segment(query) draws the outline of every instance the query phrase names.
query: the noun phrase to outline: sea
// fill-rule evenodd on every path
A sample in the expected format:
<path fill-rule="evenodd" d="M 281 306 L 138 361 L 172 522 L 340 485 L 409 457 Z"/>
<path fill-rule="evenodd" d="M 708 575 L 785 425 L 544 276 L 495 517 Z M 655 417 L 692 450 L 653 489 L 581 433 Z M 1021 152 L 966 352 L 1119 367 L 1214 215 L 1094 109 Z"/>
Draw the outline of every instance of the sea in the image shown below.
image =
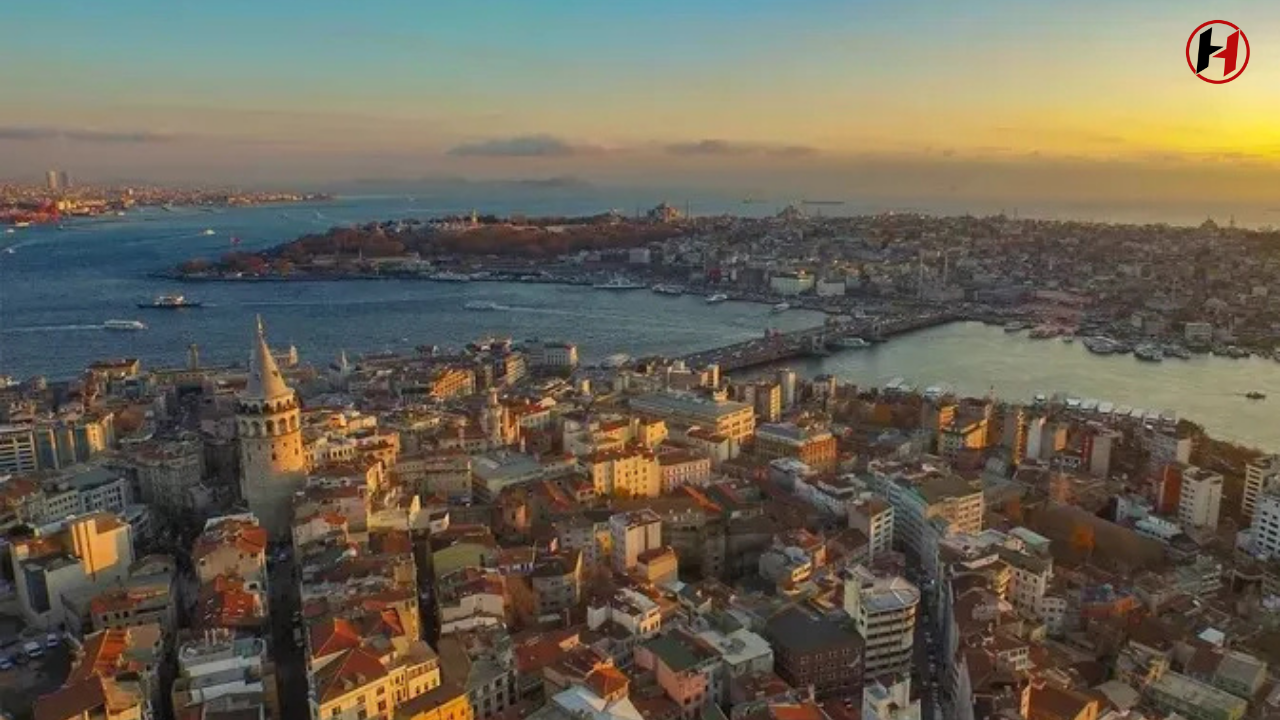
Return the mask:
<path fill-rule="evenodd" d="M 109 217 L 69 221 L 63 225 L 24 228 L 0 235 L 0 373 L 19 378 L 40 374 L 55 379 L 72 377 L 95 359 L 135 356 L 151 367 L 181 364 L 193 342 L 208 363 L 247 362 L 257 316 L 261 316 L 273 347 L 296 346 L 304 363 L 327 364 L 345 350 L 353 359 L 363 353 L 409 350 L 418 345 L 459 346 L 485 336 L 574 341 L 587 362 L 618 353 L 679 355 L 761 336 L 767 329 L 792 330 L 821 324 L 821 314 L 797 309 L 775 315 L 768 305 L 732 302 L 709 305 L 699 296 L 663 296 L 646 291 L 616 292 L 580 287 L 510 283 L 437 283 L 415 280 L 255 283 L 181 283 L 148 275 L 194 257 L 215 258 L 232 249 L 259 250 L 329 227 L 379 220 L 471 212 L 546 214 L 591 213 L 611 209 L 610 199 L 566 193 L 504 200 L 402 196 L 346 197 L 327 202 L 235 208 L 147 208 Z M 939 384 L 967 394 L 1022 399 L 1058 393 L 1177 414 L 1205 426 L 1213 435 L 1264 449 L 1280 448 L 1280 427 L 1270 406 L 1280 401 L 1280 363 L 1265 358 L 1229 359 L 1206 355 L 1147 364 L 1130 356 L 1096 356 L 1077 343 L 1032 339 L 976 323 L 960 323 L 918 332 L 863 350 L 843 350 L 825 358 L 794 361 L 789 366 L 806 376 L 830 372 L 846 382 L 876 386 L 901 376 L 921 388 Z M 136 305 L 166 293 L 182 293 L 204 307 L 176 312 L 139 309 Z M 141 320 L 149 329 L 138 332 L 106 331 L 101 326 L 108 319 Z M 715 212 L 772 213 L 777 207 L 726 203 Z M 493 302 L 497 310 L 465 310 L 470 301 Z M 1243 395 L 1253 390 L 1270 397 L 1256 402 Z M 646 208 L 663 199 L 642 198 Z"/>

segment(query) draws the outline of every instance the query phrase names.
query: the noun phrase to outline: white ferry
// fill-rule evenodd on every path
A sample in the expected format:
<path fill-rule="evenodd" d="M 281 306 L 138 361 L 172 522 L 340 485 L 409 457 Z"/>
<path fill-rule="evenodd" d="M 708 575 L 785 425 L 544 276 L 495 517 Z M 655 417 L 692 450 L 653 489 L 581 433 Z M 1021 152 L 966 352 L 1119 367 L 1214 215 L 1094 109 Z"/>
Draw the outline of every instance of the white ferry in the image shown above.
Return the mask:
<path fill-rule="evenodd" d="M 717 293 L 711 295 L 706 298 L 706 302 L 709 304 L 715 304 L 724 302 L 728 300 L 728 296 L 724 294 Z"/>
<path fill-rule="evenodd" d="M 606 282 L 593 285 L 594 289 L 604 290 L 623 291 L 645 289 L 646 285 L 635 282 L 621 276 L 615 276 Z"/>
<path fill-rule="evenodd" d="M 772 307 L 771 312 L 776 314 L 785 312 L 791 308 L 790 304 L 786 302 L 780 302 Z"/>
<path fill-rule="evenodd" d="M 471 277 L 467 274 L 444 271 L 446 272 L 438 272 L 427 276 L 429 280 L 441 282 L 471 282 Z"/>
<path fill-rule="evenodd" d="M 137 331 L 146 330 L 147 326 L 142 322 L 135 320 L 110 319 L 103 323 L 103 328 L 107 330 L 120 331 Z"/>

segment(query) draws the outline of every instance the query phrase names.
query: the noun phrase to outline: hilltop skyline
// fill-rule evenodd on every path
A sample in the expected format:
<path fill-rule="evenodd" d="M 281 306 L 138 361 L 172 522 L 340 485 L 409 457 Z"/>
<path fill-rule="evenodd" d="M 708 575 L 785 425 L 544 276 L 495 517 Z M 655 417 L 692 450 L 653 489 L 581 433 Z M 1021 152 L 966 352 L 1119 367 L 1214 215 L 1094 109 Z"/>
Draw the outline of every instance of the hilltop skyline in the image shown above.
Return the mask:
<path fill-rule="evenodd" d="M 539 8 L 504 0 L 480 9 L 398 3 L 320 9 L 289 0 L 262 7 L 242 2 L 180 8 L 135 0 L 95 12 L 68 2 L 21 3 L 10 12 L 25 31 L 0 50 L 7 72 L 0 150 L 7 179 L 36 179 L 51 166 L 89 180 L 125 177 L 165 181 L 338 184 L 366 177 L 397 179 L 448 176 L 489 179 L 571 176 L 600 184 L 664 184 L 742 193 L 857 194 L 893 199 L 919 194 L 977 200 L 1268 203 L 1280 187 L 1280 96 L 1265 90 L 1280 81 L 1280 65 L 1266 48 L 1280 41 L 1280 7 L 1257 1 L 1227 2 L 1210 9 L 1189 1 L 1044 5 L 998 1 L 955 7 L 932 0 L 903 3 L 812 1 L 801 8 L 760 1 L 606 7 L 574 2 Z M 1181 57 L 1187 35 L 1209 12 L 1245 27 L 1254 50 L 1247 74 L 1226 87 L 1195 82 Z"/>

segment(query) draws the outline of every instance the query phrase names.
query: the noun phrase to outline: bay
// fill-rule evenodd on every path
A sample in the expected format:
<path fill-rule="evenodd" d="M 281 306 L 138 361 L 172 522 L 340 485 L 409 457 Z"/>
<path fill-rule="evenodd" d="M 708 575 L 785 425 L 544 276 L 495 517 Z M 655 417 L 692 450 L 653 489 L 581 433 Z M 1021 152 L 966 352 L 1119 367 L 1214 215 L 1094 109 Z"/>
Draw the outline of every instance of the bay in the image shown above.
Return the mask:
<path fill-rule="evenodd" d="M 421 344 L 456 346 L 485 335 L 571 340 L 589 361 L 615 353 L 677 355 L 759 336 L 767 328 L 790 330 L 819 324 L 821 315 L 803 310 L 772 315 L 768 306 L 731 302 L 708 306 L 700 296 L 668 297 L 642 291 L 614 293 L 577 287 L 487 283 L 447 284 L 413 281 L 358 281 L 286 283 L 176 283 L 147 275 L 195 256 L 216 257 L 232 248 L 230 237 L 240 237 L 239 249 L 260 249 L 336 225 L 464 212 L 589 213 L 611 208 L 649 207 L 663 198 L 574 193 L 489 202 L 467 197 L 356 197 L 325 203 L 222 209 L 145 209 L 122 217 L 70 221 L 62 231 L 50 226 L 26 228 L 0 237 L 0 246 L 15 250 L 0 255 L 0 372 L 21 378 L 40 373 L 53 378 L 71 377 L 96 358 L 133 356 L 152 366 L 182 363 L 189 343 L 197 343 L 206 362 L 246 361 L 256 313 L 263 317 L 274 345 L 296 344 L 305 362 L 326 363 L 344 349 L 351 353 L 408 349 Z M 828 358 L 790 363 L 803 374 L 832 373 L 847 381 L 871 386 L 901 375 L 922 386 L 946 383 L 967 394 L 1029 399 L 1035 394 L 1061 392 L 1155 410 L 1172 409 L 1220 436 L 1260 447 L 1280 447 L 1280 428 L 1268 404 L 1280 400 L 1280 363 L 1262 359 L 1234 360 L 1209 356 L 1151 364 L 1126 356 L 1100 357 L 1056 340 L 1035 341 L 978 324 L 957 324 L 901 337 L 865 351 L 842 351 Z M 178 312 L 146 311 L 134 305 L 175 291 L 205 303 L 204 308 Z M 142 333 L 107 332 L 100 328 L 106 319 L 140 319 L 150 327 Z M 775 207 L 739 206 L 723 200 L 702 202 L 702 211 L 770 213 Z M 493 311 L 464 310 L 467 301 L 489 301 L 504 309 Z M 1250 403 L 1241 394 L 1255 389 L 1275 399 Z"/>

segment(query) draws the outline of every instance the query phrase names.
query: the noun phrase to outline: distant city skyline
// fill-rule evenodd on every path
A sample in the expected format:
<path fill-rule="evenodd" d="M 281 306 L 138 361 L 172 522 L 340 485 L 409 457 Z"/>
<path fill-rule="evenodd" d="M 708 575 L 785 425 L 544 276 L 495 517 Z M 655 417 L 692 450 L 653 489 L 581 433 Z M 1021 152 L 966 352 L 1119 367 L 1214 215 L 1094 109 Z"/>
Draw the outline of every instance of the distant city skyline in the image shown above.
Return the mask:
<path fill-rule="evenodd" d="M 0 121 L 0 164 L 6 179 L 41 183 L 48 168 L 65 168 L 86 181 L 126 178 L 158 181 L 335 184 L 362 178 L 539 178 L 568 175 L 603 184 L 667 183 L 732 192 L 910 197 L 911 193 L 981 199 L 1150 202 L 1213 201 L 1271 204 L 1280 188 L 1280 67 L 1280 6 L 1259 0 L 1205 5 L 1188 1 L 1049 4 L 1001 0 L 957 6 L 932 0 L 895 3 L 813 0 L 801 6 L 759 0 L 607 6 L 575 1 L 542 5 L 501 0 L 479 8 L 399 1 L 321 8 L 291 0 L 181 7 L 130 0 L 96 12 L 70 2 L 19 2 L 6 13 L 20 32 L 0 49 L 6 110 Z M 1227 86 L 1196 82 L 1182 57 L 1187 36 L 1198 24 L 1220 16 L 1243 27 L 1254 48 L 1247 74 Z"/>

